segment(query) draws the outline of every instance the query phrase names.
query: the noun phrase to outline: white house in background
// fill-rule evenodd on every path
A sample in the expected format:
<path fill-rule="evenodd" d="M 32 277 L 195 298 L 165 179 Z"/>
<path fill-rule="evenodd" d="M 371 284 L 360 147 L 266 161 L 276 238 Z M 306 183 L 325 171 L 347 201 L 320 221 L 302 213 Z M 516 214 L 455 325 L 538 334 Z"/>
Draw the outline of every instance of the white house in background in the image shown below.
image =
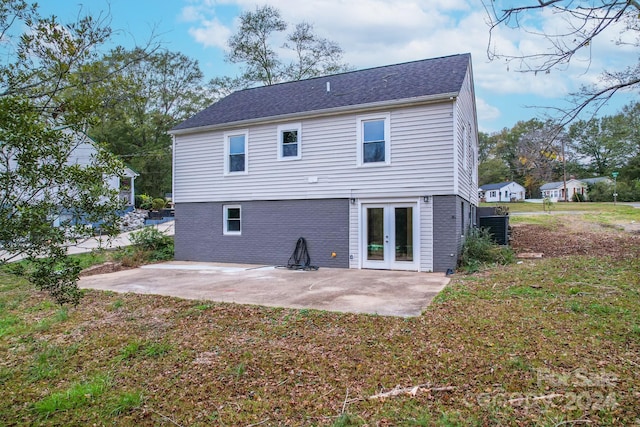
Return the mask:
<path fill-rule="evenodd" d="M 549 198 L 552 202 L 563 201 L 565 200 L 565 195 L 564 191 L 565 185 L 563 181 L 553 182 L 544 184 L 540 188 L 541 194 L 543 198 Z M 588 199 L 587 190 L 588 192 L 588 184 L 582 181 L 575 179 L 566 180 L 566 185 L 567 195 L 566 200 L 570 202 L 573 201 L 574 195 L 579 194 L 586 200 Z"/>
<path fill-rule="evenodd" d="M 105 177 L 105 181 L 108 183 L 109 189 L 118 191 L 120 199 L 125 206 L 133 206 L 135 201 L 135 178 L 140 175 L 128 167 L 125 167 L 122 176 L 111 176 Z M 86 135 L 81 133 L 77 134 L 78 141 L 76 146 L 71 153 L 68 162 L 70 164 L 78 164 L 82 166 L 89 166 L 98 153 L 96 146 L 96 142 Z"/>
<path fill-rule="evenodd" d="M 135 198 L 135 178 L 140 175 L 126 166 L 122 176 L 105 176 L 104 178 L 110 190 L 116 190 L 125 208 L 134 206 Z M 94 159 L 98 154 L 98 149 L 95 141 L 82 132 L 75 133 L 76 145 L 73 149 L 68 159 L 68 164 L 77 164 L 81 166 L 88 166 L 92 164 Z M 73 220 L 73 214 L 66 212 L 62 212 L 58 217 L 52 220 L 56 227 L 64 221 Z"/>
<path fill-rule="evenodd" d="M 286 264 L 300 236 L 306 239 L 312 265 L 324 267 L 388 269 L 444 272 L 455 267 L 463 242 L 474 220 L 477 203 L 477 124 L 471 58 L 468 53 L 381 67 L 237 91 L 173 128 L 173 198 L 176 213 L 175 236 L 175 259 L 186 260 L 277 265 Z"/>
<path fill-rule="evenodd" d="M 525 199 L 526 189 L 521 185 L 512 181 L 511 182 L 507 182 L 481 185 L 478 190 L 480 200 L 484 202 L 504 202 L 521 201 Z"/>

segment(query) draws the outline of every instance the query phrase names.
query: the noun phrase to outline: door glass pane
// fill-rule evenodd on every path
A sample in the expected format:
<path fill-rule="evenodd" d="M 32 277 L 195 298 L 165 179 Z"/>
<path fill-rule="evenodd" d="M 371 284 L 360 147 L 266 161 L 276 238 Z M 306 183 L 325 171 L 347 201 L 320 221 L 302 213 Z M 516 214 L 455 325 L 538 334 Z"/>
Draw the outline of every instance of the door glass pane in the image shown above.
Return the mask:
<path fill-rule="evenodd" d="M 413 262 L 413 226 L 412 222 L 413 218 L 412 207 L 395 207 L 395 261 L 402 261 Z"/>
<path fill-rule="evenodd" d="M 367 208 L 367 260 L 384 260 L 384 208 Z"/>

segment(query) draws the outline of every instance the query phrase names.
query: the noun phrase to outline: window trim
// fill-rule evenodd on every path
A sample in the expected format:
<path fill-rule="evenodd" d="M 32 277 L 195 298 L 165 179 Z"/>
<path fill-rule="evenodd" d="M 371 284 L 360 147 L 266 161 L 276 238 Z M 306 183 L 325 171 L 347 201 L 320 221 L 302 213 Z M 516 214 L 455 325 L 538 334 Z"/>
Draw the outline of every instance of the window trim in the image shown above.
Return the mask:
<path fill-rule="evenodd" d="M 359 167 L 368 167 L 385 166 L 391 164 L 391 148 L 390 125 L 390 112 L 382 113 L 363 115 L 357 116 L 356 120 L 357 124 L 356 130 L 357 142 L 357 162 Z M 364 122 L 375 120 L 384 120 L 384 126 L 385 160 L 382 162 L 364 162 Z"/>
<path fill-rule="evenodd" d="M 301 159 L 302 155 L 302 127 L 301 123 L 290 123 L 286 124 L 278 125 L 277 130 L 277 159 L 280 161 L 286 161 L 297 160 Z M 297 131 L 298 138 L 297 139 L 297 156 L 283 156 L 283 149 L 284 145 L 282 136 L 285 131 Z"/>
<path fill-rule="evenodd" d="M 241 205 L 223 205 L 223 235 L 233 235 L 238 236 L 242 234 L 242 210 Z M 228 222 L 229 218 L 228 217 L 229 209 L 239 209 L 239 215 L 240 229 L 239 231 L 229 230 L 228 227 Z"/>
<path fill-rule="evenodd" d="M 224 132 L 224 176 L 233 175 L 243 175 L 248 174 L 248 160 L 249 134 L 248 130 L 239 130 L 235 131 Z M 244 171 L 230 171 L 230 138 L 234 137 L 237 136 L 244 136 Z"/>

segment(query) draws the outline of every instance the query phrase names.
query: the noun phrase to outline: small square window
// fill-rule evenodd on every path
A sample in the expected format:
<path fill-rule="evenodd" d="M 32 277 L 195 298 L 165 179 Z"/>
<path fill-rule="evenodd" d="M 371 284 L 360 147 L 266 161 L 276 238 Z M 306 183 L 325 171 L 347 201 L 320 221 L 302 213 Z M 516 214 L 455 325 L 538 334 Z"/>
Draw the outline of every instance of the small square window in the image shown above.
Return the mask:
<path fill-rule="evenodd" d="M 301 124 L 290 124 L 288 125 L 282 125 L 278 126 L 278 160 L 292 160 L 301 158 Z"/>
<path fill-rule="evenodd" d="M 242 226 L 241 225 L 241 207 L 238 205 L 224 205 L 223 208 L 224 223 L 223 234 L 228 235 L 240 235 Z"/>

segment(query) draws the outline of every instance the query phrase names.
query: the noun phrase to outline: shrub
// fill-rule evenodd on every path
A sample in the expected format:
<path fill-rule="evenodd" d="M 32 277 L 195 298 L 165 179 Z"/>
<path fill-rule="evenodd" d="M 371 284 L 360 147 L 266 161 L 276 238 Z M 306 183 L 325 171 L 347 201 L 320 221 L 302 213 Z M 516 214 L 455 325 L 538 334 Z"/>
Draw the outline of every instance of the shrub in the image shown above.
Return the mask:
<path fill-rule="evenodd" d="M 138 231 L 131 233 L 130 239 L 132 244 L 139 250 L 149 252 L 148 258 L 153 261 L 170 259 L 173 257 L 174 247 L 173 238 L 164 234 L 154 227 L 146 227 Z"/>
<path fill-rule="evenodd" d="M 153 200 L 154 199 L 150 196 L 145 194 L 140 194 L 135 196 L 135 206 L 136 208 L 148 210 L 152 208 Z"/>
<path fill-rule="evenodd" d="M 584 195 L 579 193 L 575 193 L 572 198 L 573 201 L 576 202 L 584 202 L 585 200 Z"/>
<path fill-rule="evenodd" d="M 459 262 L 459 266 L 468 272 L 474 272 L 479 270 L 481 266 L 486 265 L 498 264 L 503 265 L 515 262 L 515 255 L 510 247 L 503 247 L 493 242 L 490 231 L 485 228 L 473 228 L 466 237 Z"/>
<path fill-rule="evenodd" d="M 166 203 L 165 199 L 161 198 L 154 198 L 152 201 L 152 209 L 157 211 L 158 210 L 164 209 L 166 205 Z"/>

